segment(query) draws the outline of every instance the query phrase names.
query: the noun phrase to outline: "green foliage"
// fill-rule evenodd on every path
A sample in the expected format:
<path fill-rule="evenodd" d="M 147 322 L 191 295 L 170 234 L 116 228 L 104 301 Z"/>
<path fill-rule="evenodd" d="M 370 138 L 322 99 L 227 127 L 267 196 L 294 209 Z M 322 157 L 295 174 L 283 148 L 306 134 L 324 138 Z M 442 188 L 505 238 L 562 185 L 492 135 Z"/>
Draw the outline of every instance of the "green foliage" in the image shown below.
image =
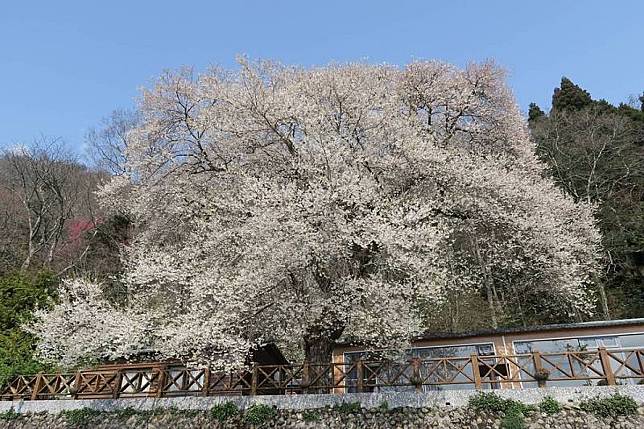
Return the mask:
<path fill-rule="evenodd" d="M 224 403 L 218 404 L 211 408 L 210 413 L 211 417 L 221 422 L 223 422 L 239 414 L 239 409 L 237 405 L 231 402 L 226 402 Z"/>
<path fill-rule="evenodd" d="M 306 422 L 316 422 L 321 420 L 321 417 L 319 412 L 315 410 L 305 410 L 303 413 L 303 420 Z"/>
<path fill-rule="evenodd" d="M 523 429 L 527 428 L 523 414 L 517 413 L 512 413 L 504 416 L 501 422 L 501 429 Z"/>
<path fill-rule="evenodd" d="M 341 404 L 334 407 L 333 407 L 336 411 L 340 413 L 345 414 L 357 413 L 361 411 L 361 403 L 359 402 L 351 402 L 353 403 L 346 402 L 342 402 Z"/>
<path fill-rule="evenodd" d="M 552 100 L 552 105 L 553 109 L 562 110 L 578 110 L 588 106 L 593 102 L 589 93 L 575 84 L 566 77 L 562 77 L 560 87 L 555 89 Z"/>
<path fill-rule="evenodd" d="M 384 412 L 388 411 L 389 409 L 389 405 L 387 401 L 385 400 L 383 400 L 379 405 L 377 408 L 379 411 Z"/>
<path fill-rule="evenodd" d="M 82 428 L 91 427 L 90 425 L 93 421 L 93 419 L 104 412 L 85 407 L 80 409 L 65 410 L 61 412 L 67 423 L 73 427 L 78 428 Z"/>
<path fill-rule="evenodd" d="M 249 423 L 254 424 L 262 424 L 266 422 L 275 417 L 277 413 L 275 409 L 269 405 L 261 404 L 254 404 L 246 410 L 245 416 L 245 420 Z"/>
<path fill-rule="evenodd" d="M 520 414 L 525 415 L 536 410 L 536 407 L 522 403 L 523 402 L 503 398 L 492 392 L 489 393 L 482 392 L 470 397 L 468 404 L 469 408 L 478 411 L 498 413 L 502 412 L 506 414 Z"/>
<path fill-rule="evenodd" d="M 493 392 L 488 393 L 482 392 L 469 398 L 469 407 L 474 410 L 478 411 L 496 413 L 505 413 L 501 423 L 501 428 L 506 429 L 524 429 L 526 426 L 524 416 L 536 410 L 536 407 L 529 405 L 523 403 L 515 400 L 502 398 Z"/>
<path fill-rule="evenodd" d="M 112 412 L 118 418 L 122 420 L 125 420 L 133 416 L 137 416 L 141 414 L 141 413 L 145 411 L 134 409 L 136 408 L 129 407 L 125 407 L 127 408 L 118 409 Z"/>
<path fill-rule="evenodd" d="M 563 408 L 561 404 L 550 396 L 546 396 L 538 405 L 540 411 L 550 415 L 556 414 L 560 412 Z"/>
<path fill-rule="evenodd" d="M 576 200 L 598 204 L 596 219 L 602 234 L 602 245 L 604 249 L 603 269 L 604 275 L 593 279 L 597 289 L 600 307 L 596 312 L 601 318 L 625 318 L 640 317 L 644 312 L 644 224 L 641 220 L 644 216 L 644 158 L 641 153 L 644 142 L 644 112 L 632 106 L 623 103 L 616 107 L 604 100 L 593 100 L 588 93 L 567 79 L 562 79 L 561 88 L 556 89 L 551 110 L 548 116 L 531 117 L 529 123 L 531 133 L 537 145 L 537 155 L 550 166 L 549 170 L 558 186 Z"/>
<path fill-rule="evenodd" d="M 529 121 L 532 121 L 542 117 L 545 116 L 545 112 L 535 103 L 530 103 L 529 107 L 528 116 Z"/>
<path fill-rule="evenodd" d="M 16 420 L 20 417 L 20 413 L 18 413 L 12 408 L 10 408 L 10 409 L 4 412 L 0 413 L 0 420 L 8 421 L 12 421 Z"/>
<path fill-rule="evenodd" d="M 42 272 L 32 276 L 18 273 L 8 274 L 0 277 L 0 329 L 3 333 L 19 327 L 23 323 L 30 319 L 32 311 L 37 307 L 46 307 L 50 305 L 56 291 L 57 281 L 52 273 Z"/>
<path fill-rule="evenodd" d="M 40 307 L 44 308 L 50 305 L 55 295 L 57 281 L 52 274 L 44 272 L 34 275 L 28 275 L 17 273 L 0 276 L 0 386 L 6 385 L 16 374 L 32 374 L 50 369 L 49 367 L 36 361 L 33 357 L 36 342 L 33 336 L 21 329 L 21 324 L 28 322 L 31 318 L 34 309 Z"/>
<path fill-rule="evenodd" d="M 580 404 L 580 409 L 587 412 L 603 417 L 607 417 L 627 415 L 632 415 L 637 413 L 637 404 L 635 400 L 628 395 L 615 394 L 605 398 L 594 398 L 583 401 Z"/>

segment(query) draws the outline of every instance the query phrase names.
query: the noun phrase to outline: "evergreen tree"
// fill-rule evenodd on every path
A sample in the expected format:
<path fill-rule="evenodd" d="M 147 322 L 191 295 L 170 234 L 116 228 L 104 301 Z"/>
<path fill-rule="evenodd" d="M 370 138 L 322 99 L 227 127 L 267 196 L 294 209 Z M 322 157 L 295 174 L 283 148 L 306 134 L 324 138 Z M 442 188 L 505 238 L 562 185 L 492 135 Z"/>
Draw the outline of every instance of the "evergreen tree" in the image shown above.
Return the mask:
<path fill-rule="evenodd" d="M 579 110 L 592 104 L 592 99 L 589 93 L 574 83 L 566 77 L 562 77 L 560 87 L 555 89 L 552 99 L 552 108 L 560 111 L 571 110 Z"/>
<path fill-rule="evenodd" d="M 529 107 L 528 116 L 529 121 L 532 121 L 545 116 L 545 112 L 535 103 L 530 103 Z"/>
<path fill-rule="evenodd" d="M 604 100 L 591 100 L 589 93 L 563 77 L 561 88 L 555 89 L 552 108 L 549 114 L 536 122 L 533 111 L 529 124 L 540 158 L 550 165 L 550 171 L 560 187 L 577 199 L 592 202 L 599 206 L 596 214 L 597 222 L 602 231 L 606 268 L 604 278 L 596 279 L 602 307 L 597 313 L 604 318 L 642 317 L 644 311 L 644 203 L 644 113 L 632 105 L 622 103 L 617 107 Z"/>

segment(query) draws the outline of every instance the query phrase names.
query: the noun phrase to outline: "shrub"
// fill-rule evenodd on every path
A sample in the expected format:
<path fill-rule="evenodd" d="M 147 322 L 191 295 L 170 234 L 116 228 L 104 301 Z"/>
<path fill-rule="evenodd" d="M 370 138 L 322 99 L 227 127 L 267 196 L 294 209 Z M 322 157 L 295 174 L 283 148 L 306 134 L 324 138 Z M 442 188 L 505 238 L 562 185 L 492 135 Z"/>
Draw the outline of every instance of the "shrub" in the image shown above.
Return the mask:
<path fill-rule="evenodd" d="M 361 403 L 359 402 L 354 402 L 350 403 L 346 402 L 342 402 L 341 404 L 334 407 L 335 410 L 340 413 L 345 414 L 356 413 L 360 412 L 361 408 Z"/>
<path fill-rule="evenodd" d="M 506 399 L 502 398 L 495 393 L 486 393 L 482 392 L 470 397 L 468 404 L 470 408 L 478 411 L 493 412 L 497 413 L 502 412 L 506 414 L 520 414 L 525 415 L 533 411 L 535 411 L 536 407 L 524 404 L 521 402 L 510 399 Z"/>
<path fill-rule="evenodd" d="M 379 411 L 384 412 L 388 411 L 389 409 L 389 405 L 387 401 L 385 400 L 383 400 L 379 405 L 377 408 Z"/>
<path fill-rule="evenodd" d="M 210 413 L 211 417 L 221 422 L 223 422 L 239 414 L 239 409 L 237 405 L 231 402 L 226 402 L 221 404 L 218 404 L 211 408 Z"/>
<path fill-rule="evenodd" d="M 114 411 L 115 416 L 120 419 L 127 419 L 133 416 L 141 414 L 143 412 L 140 410 L 138 410 L 131 407 L 127 407 L 125 408 L 121 408 Z"/>
<path fill-rule="evenodd" d="M 266 422 L 271 419 L 276 415 L 276 411 L 273 407 L 263 404 L 254 404 L 246 410 L 245 419 L 248 423 L 255 424 L 261 424 Z"/>
<path fill-rule="evenodd" d="M 67 423 L 73 427 L 82 428 L 88 427 L 93 418 L 103 413 L 100 411 L 85 407 L 85 408 L 69 410 L 65 410 L 61 412 L 65 419 Z"/>
<path fill-rule="evenodd" d="M 563 408 L 560 403 L 550 396 L 545 396 L 538 406 L 541 411 L 547 414 L 551 415 L 559 413 Z"/>
<path fill-rule="evenodd" d="M 524 404 L 521 402 L 510 399 L 505 399 L 492 392 L 488 393 L 482 392 L 469 398 L 469 407 L 477 411 L 500 413 L 504 413 L 505 415 L 501 423 L 501 428 L 506 429 L 524 429 L 526 426 L 524 416 L 529 413 L 536 410 L 536 407 Z"/>
<path fill-rule="evenodd" d="M 584 411 L 603 417 L 607 417 L 625 415 L 631 415 L 637 413 L 637 404 L 634 399 L 629 396 L 616 393 L 610 397 L 602 398 L 597 397 L 580 402 L 580 408 Z"/>
<path fill-rule="evenodd" d="M 305 410 L 303 413 L 303 420 L 306 422 L 313 422 L 320 421 L 321 417 L 318 411 L 314 410 Z"/>
<path fill-rule="evenodd" d="M 20 417 L 20 413 L 18 413 L 12 408 L 10 408 L 10 409 L 4 412 L 0 413 L 0 420 L 11 421 L 18 419 Z"/>
<path fill-rule="evenodd" d="M 52 368 L 37 361 L 33 355 L 36 343 L 34 336 L 23 330 L 21 326 L 31 320 L 33 309 L 37 307 L 45 308 L 50 305 L 55 295 L 56 285 L 55 277 L 48 273 L 44 272 L 35 275 L 13 274 L 7 274 L 0 276 L 0 388 L 6 385 L 18 374 L 33 374 L 43 371 L 48 371 Z"/>

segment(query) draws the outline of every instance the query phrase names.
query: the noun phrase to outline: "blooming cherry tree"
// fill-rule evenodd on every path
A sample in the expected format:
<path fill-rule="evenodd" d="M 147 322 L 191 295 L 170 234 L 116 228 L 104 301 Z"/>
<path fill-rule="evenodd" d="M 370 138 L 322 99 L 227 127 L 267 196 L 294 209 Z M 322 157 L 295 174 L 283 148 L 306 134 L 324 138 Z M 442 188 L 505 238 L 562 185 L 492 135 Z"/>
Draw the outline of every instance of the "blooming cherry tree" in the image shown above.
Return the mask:
<path fill-rule="evenodd" d="M 288 346 L 299 345 L 311 362 L 328 362 L 334 342 L 343 337 L 355 338 L 375 347 L 400 347 L 421 329 L 423 303 L 437 303 L 447 294 L 471 287 L 489 291 L 520 286 L 526 293 L 547 296 L 553 309 L 570 313 L 589 310 L 587 287 L 597 261 L 599 237 L 589 205 L 576 204 L 554 186 L 537 159 L 524 122 L 498 68 L 486 62 L 461 69 L 439 62 L 415 62 L 403 68 L 384 65 L 351 64 L 305 69 L 241 60 L 239 73 L 215 69 L 196 77 L 187 70 L 163 75 L 154 88 L 143 92 L 140 108 L 141 121 L 128 137 L 126 171 L 106 185 L 100 195 L 106 207 L 129 212 L 141 231 L 126 251 L 128 302 L 116 304 L 107 299 L 100 286 L 84 280 L 69 280 L 61 303 L 49 313 L 42 313 L 34 330 L 42 337 L 41 351 L 47 358 L 72 362 L 91 357 L 131 356 L 150 349 L 160 356 L 219 367 L 241 366 L 250 347 L 269 341 Z"/>

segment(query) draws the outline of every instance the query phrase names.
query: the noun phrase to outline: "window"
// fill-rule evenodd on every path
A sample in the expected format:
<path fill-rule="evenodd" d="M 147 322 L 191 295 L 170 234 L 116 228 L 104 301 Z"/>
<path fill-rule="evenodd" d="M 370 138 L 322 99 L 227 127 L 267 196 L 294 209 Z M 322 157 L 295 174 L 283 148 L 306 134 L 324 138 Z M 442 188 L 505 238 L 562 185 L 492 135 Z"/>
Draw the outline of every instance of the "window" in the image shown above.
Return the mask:
<path fill-rule="evenodd" d="M 518 341 L 514 343 L 516 354 L 525 354 L 537 351 L 546 354 L 551 353 L 555 354 L 547 357 L 554 365 L 547 365 L 551 378 L 565 378 L 573 372 L 578 375 L 592 377 L 599 376 L 593 370 L 603 373 L 600 361 L 596 359 L 588 368 L 575 359 L 568 359 L 563 355 L 555 355 L 568 351 L 575 352 L 594 351 L 601 347 L 611 350 L 623 348 L 636 348 L 644 346 L 644 335 L 628 335 L 624 336 L 613 336 L 583 337 L 563 339 L 524 341 Z M 573 380 L 557 381 L 557 386 L 576 386 L 594 384 L 601 380 Z M 521 357 L 518 362 L 530 371 L 534 369 L 533 357 Z M 611 366 L 615 372 L 621 365 L 615 359 L 611 359 Z M 536 382 L 524 382 L 524 387 L 536 387 Z"/>
<path fill-rule="evenodd" d="M 492 343 L 484 343 L 482 344 L 446 346 L 434 347 L 419 347 L 408 350 L 400 361 L 405 361 L 416 357 L 422 359 L 420 370 L 420 375 L 426 384 L 450 380 L 452 384 L 423 385 L 423 391 L 435 390 L 474 389 L 471 379 L 473 378 L 471 364 L 469 364 L 471 355 L 486 356 L 494 355 L 494 347 Z M 369 389 L 368 384 L 387 384 L 391 381 L 396 379 L 401 370 L 400 365 L 393 364 L 390 368 L 378 368 L 378 375 L 375 379 L 366 374 L 364 378 L 369 379 L 364 390 L 377 391 L 399 391 L 414 390 L 414 386 L 393 386 L 373 388 Z M 344 354 L 345 364 L 347 369 L 358 359 L 362 358 L 367 361 L 364 365 L 369 366 L 368 360 L 379 360 L 379 356 L 368 352 L 353 352 Z M 347 375 L 346 382 L 346 391 L 350 393 L 357 391 L 357 371 L 354 367 Z M 408 378 L 412 376 L 411 368 L 406 368 L 401 379 L 402 383 L 406 383 Z M 450 358 L 450 365 L 442 365 L 440 359 Z M 498 387 L 495 383 L 491 383 L 492 388 Z M 490 388 L 490 382 L 483 387 Z M 369 373 L 368 367 L 364 372 Z"/>

